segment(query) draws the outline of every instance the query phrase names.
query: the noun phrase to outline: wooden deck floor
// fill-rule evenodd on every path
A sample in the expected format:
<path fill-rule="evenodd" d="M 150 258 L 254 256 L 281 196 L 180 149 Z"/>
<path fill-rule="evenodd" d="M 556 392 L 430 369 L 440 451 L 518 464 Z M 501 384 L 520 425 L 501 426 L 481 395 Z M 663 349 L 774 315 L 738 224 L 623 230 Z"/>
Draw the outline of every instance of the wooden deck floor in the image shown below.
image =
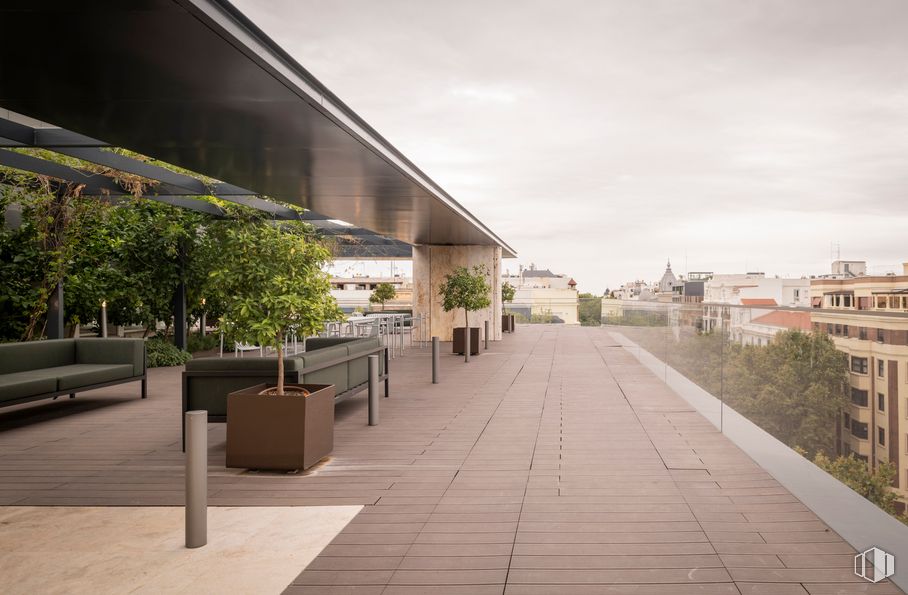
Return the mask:
<path fill-rule="evenodd" d="M 648 595 L 901 593 L 891 583 L 868 584 L 852 574 L 852 548 L 615 342 L 605 329 L 523 326 L 467 365 L 454 356 L 443 356 L 442 384 L 430 385 L 429 353 L 417 349 L 392 362 L 392 397 L 382 400 L 381 425 L 367 427 L 364 396 L 337 405 L 336 448 L 330 461 L 308 475 L 269 475 L 224 469 L 224 425 L 209 426 L 211 505 L 368 505 L 288 588 L 287 593 L 527 595 L 625 593 Z M 138 400 L 138 385 L 116 386 L 68 399 L 0 411 L 0 505 L 177 505 L 182 503 L 179 370 L 151 370 L 148 401 Z"/>

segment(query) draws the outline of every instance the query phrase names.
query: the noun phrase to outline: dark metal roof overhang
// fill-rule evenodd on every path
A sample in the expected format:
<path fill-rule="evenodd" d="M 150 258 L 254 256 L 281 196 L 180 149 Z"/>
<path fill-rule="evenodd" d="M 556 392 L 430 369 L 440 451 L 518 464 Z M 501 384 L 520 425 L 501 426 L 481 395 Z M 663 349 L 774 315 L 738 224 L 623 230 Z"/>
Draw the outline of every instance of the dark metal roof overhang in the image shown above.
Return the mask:
<path fill-rule="evenodd" d="M 430 179 L 225 0 L 69 1 L 13 0 L 0 7 L 0 106 L 216 179 L 299 206 L 409 244 L 472 245 L 500 245 L 505 256 L 516 255 L 513 250 Z"/>
<path fill-rule="evenodd" d="M 0 165 L 51 178 L 60 182 L 81 185 L 81 195 L 96 197 L 112 203 L 121 203 L 132 196 L 109 176 L 8 149 L 23 148 L 42 148 L 118 171 L 140 176 L 157 184 L 143 193 L 143 198 L 219 217 L 228 216 L 223 209 L 209 201 L 196 198 L 210 196 L 257 210 L 273 220 L 303 220 L 314 226 L 322 236 L 333 236 L 334 253 L 337 258 L 398 259 L 412 257 L 412 246 L 399 240 L 383 237 L 371 231 L 334 221 L 329 217 L 310 211 L 303 212 L 257 196 L 251 191 L 229 184 L 216 182 L 209 184 L 197 178 L 128 156 L 105 150 L 105 143 L 58 128 L 35 128 L 18 121 L 0 117 Z"/>

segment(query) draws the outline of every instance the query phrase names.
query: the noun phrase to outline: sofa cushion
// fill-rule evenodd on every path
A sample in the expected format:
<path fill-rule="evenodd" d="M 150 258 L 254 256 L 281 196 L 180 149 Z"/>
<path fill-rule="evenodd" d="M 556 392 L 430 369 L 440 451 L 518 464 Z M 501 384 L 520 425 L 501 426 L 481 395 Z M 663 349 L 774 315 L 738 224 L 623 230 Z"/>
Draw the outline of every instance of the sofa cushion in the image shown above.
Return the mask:
<path fill-rule="evenodd" d="M 87 338 L 75 340 L 75 361 L 71 363 L 82 364 L 129 364 L 133 366 L 133 373 L 129 376 L 141 376 L 145 371 L 145 340 L 138 338 Z"/>
<path fill-rule="evenodd" d="M 5 374 L 72 364 L 75 363 L 75 339 L 56 339 L 4 344 L 0 344 L 0 374 Z"/>
<path fill-rule="evenodd" d="M 133 364 L 73 364 L 46 369 L 42 371 L 55 374 L 58 380 L 57 390 L 71 390 L 90 385 L 118 380 L 133 377 Z"/>
<path fill-rule="evenodd" d="M 357 341 L 358 339 L 354 337 L 315 337 L 306 339 L 305 346 L 305 351 L 310 352 L 337 345 L 346 344 Z"/>
<path fill-rule="evenodd" d="M 303 383 L 322 384 L 335 384 L 335 395 L 345 391 L 348 387 L 348 380 L 347 361 L 320 370 L 303 374 Z M 307 351 L 301 357 L 305 369 L 339 359 L 347 357 L 347 346 L 342 344 L 326 347 L 313 351 Z"/>
<path fill-rule="evenodd" d="M 22 372 L 0 375 L 0 402 L 12 400 L 49 393 L 57 392 L 57 376 L 36 374 L 30 371 Z"/>
<path fill-rule="evenodd" d="M 346 344 L 348 355 L 356 357 L 348 363 L 348 383 L 351 388 L 368 382 L 368 361 L 365 353 L 381 347 L 381 340 L 377 338 L 363 338 Z M 379 352 L 379 369 L 381 374 L 384 364 L 382 356 Z"/>

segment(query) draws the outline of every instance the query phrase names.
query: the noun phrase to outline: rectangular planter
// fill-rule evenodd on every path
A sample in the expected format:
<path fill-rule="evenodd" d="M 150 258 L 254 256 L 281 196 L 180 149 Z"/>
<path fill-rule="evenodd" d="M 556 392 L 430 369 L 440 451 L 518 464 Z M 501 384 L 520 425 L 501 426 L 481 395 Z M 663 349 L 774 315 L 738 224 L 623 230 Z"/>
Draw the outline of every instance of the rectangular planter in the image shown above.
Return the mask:
<path fill-rule="evenodd" d="M 453 329 L 453 353 L 458 354 L 465 354 L 465 327 L 457 327 Z M 480 331 L 479 327 L 470 327 L 471 355 L 478 355 L 480 352 Z"/>
<path fill-rule="evenodd" d="M 227 435 L 226 466 L 253 469 L 284 470 L 305 470 L 333 451 L 334 407 L 335 385 L 307 384 L 300 385 L 310 391 L 309 396 L 264 396 L 257 393 L 276 385 L 268 383 L 258 385 L 230 393 L 227 399 Z"/>
<path fill-rule="evenodd" d="M 502 314 L 502 332 L 506 332 L 513 333 L 515 329 L 515 316 L 512 314 Z"/>

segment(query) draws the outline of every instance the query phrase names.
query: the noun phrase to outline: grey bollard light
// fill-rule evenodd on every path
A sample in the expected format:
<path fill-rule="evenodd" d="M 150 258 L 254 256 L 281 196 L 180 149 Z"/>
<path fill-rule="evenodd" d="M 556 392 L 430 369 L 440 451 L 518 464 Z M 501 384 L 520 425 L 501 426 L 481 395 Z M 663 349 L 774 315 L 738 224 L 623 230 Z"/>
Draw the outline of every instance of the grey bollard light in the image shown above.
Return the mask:
<path fill-rule="evenodd" d="M 370 355 L 368 358 L 368 373 L 369 377 L 368 390 L 368 426 L 374 426 L 379 424 L 379 355 Z"/>
<path fill-rule="evenodd" d="M 484 323 L 484 349 L 488 351 L 489 343 L 489 336 L 490 324 L 487 319 Z"/>
<path fill-rule="evenodd" d="M 101 319 L 100 324 L 101 338 L 108 338 L 107 317 L 107 311 L 106 300 L 102 301 L 101 310 Z"/>
<path fill-rule="evenodd" d="M 439 384 L 440 351 L 440 344 L 439 337 L 435 336 L 431 337 L 432 349 L 432 384 Z"/>
<path fill-rule="evenodd" d="M 207 446 L 207 426 L 208 416 L 207 411 L 189 411 L 185 413 L 186 437 L 185 474 L 185 544 L 187 548 L 198 548 L 207 544 Z"/>

